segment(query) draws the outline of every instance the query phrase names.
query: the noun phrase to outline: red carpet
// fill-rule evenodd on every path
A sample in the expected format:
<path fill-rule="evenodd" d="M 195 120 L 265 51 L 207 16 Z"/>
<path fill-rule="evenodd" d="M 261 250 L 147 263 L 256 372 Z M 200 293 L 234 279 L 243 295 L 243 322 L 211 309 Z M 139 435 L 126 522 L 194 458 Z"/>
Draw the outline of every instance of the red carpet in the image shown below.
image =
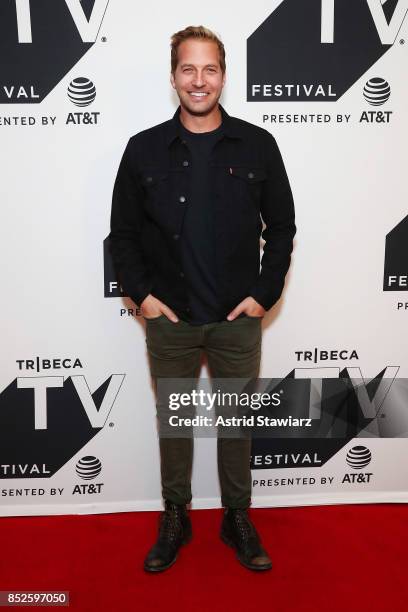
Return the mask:
<path fill-rule="evenodd" d="M 408 608 L 408 527 L 408 507 L 402 504 L 375 504 L 263 509 L 251 509 L 251 516 L 275 565 L 270 572 L 255 573 L 245 569 L 234 559 L 234 552 L 219 540 L 220 510 L 192 510 L 193 541 L 181 549 L 178 561 L 166 572 L 153 575 L 145 573 L 142 568 L 143 557 L 156 537 L 158 512 L 108 514 L 87 516 L 17 517 L 0 519 L 1 549 L 0 574 L 0 590 L 69 590 L 71 603 L 69 609 L 84 612 L 116 611 L 121 612 L 157 610 L 170 611 L 207 610 L 211 612 L 238 610 L 270 610 L 274 612 L 369 611 L 405 612 Z"/>

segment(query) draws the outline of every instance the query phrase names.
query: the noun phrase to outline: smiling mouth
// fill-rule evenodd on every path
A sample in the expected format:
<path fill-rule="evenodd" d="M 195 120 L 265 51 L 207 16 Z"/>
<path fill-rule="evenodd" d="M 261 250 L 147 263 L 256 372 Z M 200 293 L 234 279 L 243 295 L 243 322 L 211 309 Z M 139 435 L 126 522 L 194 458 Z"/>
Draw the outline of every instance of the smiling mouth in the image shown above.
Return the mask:
<path fill-rule="evenodd" d="M 188 92 L 190 96 L 191 96 L 198 99 L 202 99 L 209 95 L 207 92 Z"/>

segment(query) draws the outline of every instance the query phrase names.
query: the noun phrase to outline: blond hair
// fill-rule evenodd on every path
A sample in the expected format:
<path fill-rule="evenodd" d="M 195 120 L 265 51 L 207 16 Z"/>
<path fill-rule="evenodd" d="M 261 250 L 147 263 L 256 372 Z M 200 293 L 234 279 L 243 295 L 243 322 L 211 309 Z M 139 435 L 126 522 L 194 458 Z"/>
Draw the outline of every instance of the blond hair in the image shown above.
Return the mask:
<path fill-rule="evenodd" d="M 217 44 L 219 52 L 219 61 L 222 73 L 225 73 L 226 68 L 225 57 L 225 49 L 223 44 L 219 37 L 214 32 L 203 26 L 189 26 L 175 33 L 171 37 L 171 73 L 174 74 L 178 63 L 178 46 L 184 41 L 190 38 L 215 42 Z"/>

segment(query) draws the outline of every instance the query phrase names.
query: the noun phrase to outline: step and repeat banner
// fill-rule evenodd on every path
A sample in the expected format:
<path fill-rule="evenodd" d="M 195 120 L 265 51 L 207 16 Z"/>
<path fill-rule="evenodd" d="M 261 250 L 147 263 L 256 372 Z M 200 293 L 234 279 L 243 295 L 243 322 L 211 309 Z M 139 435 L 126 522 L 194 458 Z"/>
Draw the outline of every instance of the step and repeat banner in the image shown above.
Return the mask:
<path fill-rule="evenodd" d="M 170 35 L 189 25 L 204 25 L 218 33 L 226 46 L 227 80 L 220 100 L 227 112 L 270 131 L 278 142 L 294 194 L 297 232 L 284 294 L 263 320 L 263 348 L 260 377 L 265 389 L 286 400 L 281 411 L 258 406 L 253 413 L 263 424 L 263 434 L 252 437 L 253 507 L 408 501 L 408 414 L 407 353 L 408 309 L 407 110 L 408 0 L 258 0 L 231 10 L 230 2 L 210 1 L 193 5 L 185 0 L 173 5 L 162 0 L 142 8 L 130 0 L 6 0 L 0 5 L 0 108 L 2 293 L 1 310 L 2 366 L 0 374 L 0 512 L 1 516 L 113 512 L 161 508 L 160 474 L 155 399 L 146 350 L 144 320 L 115 277 L 108 242 L 112 190 L 119 162 L 128 139 L 135 133 L 171 118 L 179 103 L 170 83 Z M 215 437 L 196 437 L 192 508 L 220 506 Z M 205 359 L 200 374 L 201 386 L 210 380 Z"/>

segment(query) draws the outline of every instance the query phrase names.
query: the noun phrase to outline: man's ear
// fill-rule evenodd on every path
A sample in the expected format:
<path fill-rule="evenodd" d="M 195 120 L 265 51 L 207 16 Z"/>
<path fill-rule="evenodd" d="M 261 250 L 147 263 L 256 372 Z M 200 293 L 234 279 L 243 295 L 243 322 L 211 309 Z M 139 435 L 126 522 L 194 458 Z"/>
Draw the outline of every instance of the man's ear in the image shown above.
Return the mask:
<path fill-rule="evenodd" d="M 175 88 L 175 82 L 173 73 L 170 73 L 170 82 L 173 88 Z"/>

